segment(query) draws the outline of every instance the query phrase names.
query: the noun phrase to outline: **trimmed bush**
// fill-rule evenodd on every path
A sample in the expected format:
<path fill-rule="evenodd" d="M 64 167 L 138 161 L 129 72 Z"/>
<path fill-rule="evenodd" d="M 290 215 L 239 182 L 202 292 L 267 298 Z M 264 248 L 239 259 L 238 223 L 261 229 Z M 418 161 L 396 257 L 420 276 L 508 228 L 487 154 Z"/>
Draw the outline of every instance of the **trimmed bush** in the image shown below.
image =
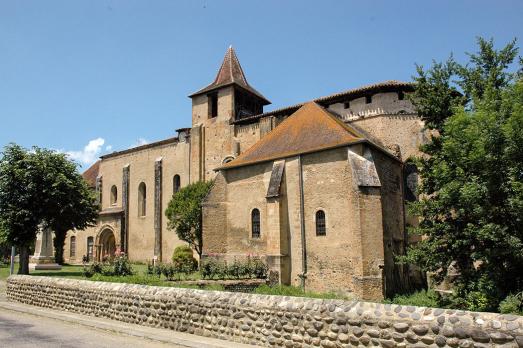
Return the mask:
<path fill-rule="evenodd" d="M 174 267 L 177 271 L 174 273 L 178 273 L 177 272 L 186 274 L 194 272 L 197 270 L 198 264 L 197 260 L 193 257 L 193 253 L 192 249 L 188 246 L 179 246 L 175 248 L 172 258 L 172 260 Z"/>

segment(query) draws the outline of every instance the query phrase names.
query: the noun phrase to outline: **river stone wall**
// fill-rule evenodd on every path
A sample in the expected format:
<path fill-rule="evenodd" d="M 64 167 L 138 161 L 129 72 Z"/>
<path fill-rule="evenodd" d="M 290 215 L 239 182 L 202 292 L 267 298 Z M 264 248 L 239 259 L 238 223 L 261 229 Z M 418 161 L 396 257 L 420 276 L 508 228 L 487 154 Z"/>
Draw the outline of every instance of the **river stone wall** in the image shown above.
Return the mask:
<path fill-rule="evenodd" d="M 402 347 L 523 347 L 523 317 L 519 316 L 437 309 L 421 307 L 392 305 L 355 301 L 327 300 L 225 292 L 88 281 L 46 277 L 14 275 L 7 279 L 7 298 L 12 301 L 149 326 L 169 329 L 239 342 L 275 347 L 343 347 L 366 346 Z"/>

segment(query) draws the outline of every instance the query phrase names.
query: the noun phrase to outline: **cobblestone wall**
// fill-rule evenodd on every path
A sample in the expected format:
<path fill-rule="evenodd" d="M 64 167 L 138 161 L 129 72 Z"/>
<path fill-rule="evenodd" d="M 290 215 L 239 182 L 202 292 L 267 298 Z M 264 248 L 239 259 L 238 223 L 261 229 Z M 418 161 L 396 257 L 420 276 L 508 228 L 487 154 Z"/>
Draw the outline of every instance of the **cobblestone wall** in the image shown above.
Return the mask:
<path fill-rule="evenodd" d="M 523 347 L 523 317 L 518 316 L 448 310 L 353 301 L 325 300 L 223 292 L 87 281 L 46 277 L 10 276 L 7 282 L 7 295 L 9 300 L 45 307 L 155 327 L 159 327 L 206 336 L 265 346 L 282 347 L 342 347 L 365 346 L 400 347 Z"/>

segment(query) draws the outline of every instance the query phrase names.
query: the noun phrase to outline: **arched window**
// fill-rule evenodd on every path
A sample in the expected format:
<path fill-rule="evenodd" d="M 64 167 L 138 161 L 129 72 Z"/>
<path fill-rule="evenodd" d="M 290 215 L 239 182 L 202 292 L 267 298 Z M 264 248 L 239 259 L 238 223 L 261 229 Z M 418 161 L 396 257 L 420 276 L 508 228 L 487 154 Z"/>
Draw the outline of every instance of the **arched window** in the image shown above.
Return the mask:
<path fill-rule="evenodd" d="M 93 261 L 93 256 L 94 240 L 92 236 L 91 236 L 87 238 L 87 261 Z"/>
<path fill-rule="evenodd" d="M 75 236 L 71 236 L 70 239 L 70 258 L 74 258 L 76 253 L 76 238 Z"/>
<path fill-rule="evenodd" d="M 173 194 L 178 192 L 180 190 L 181 184 L 180 177 L 179 175 L 175 175 L 173 178 Z"/>
<path fill-rule="evenodd" d="M 315 220 L 316 226 L 316 235 L 319 236 L 325 236 L 326 234 L 326 225 L 325 212 L 322 210 L 318 210 L 316 213 L 316 222 Z"/>
<path fill-rule="evenodd" d="M 404 196 L 406 201 L 411 202 L 416 201 L 418 198 L 417 190 L 418 184 L 418 171 L 416 166 L 414 163 L 407 161 L 404 167 Z"/>
<path fill-rule="evenodd" d="M 261 233 L 260 220 L 260 211 L 256 208 L 252 210 L 251 215 L 252 234 L 252 238 L 260 238 Z"/>
<path fill-rule="evenodd" d="M 145 216 L 146 214 L 146 187 L 145 183 L 141 182 L 139 185 L 138 190 L 138 216 Z"/>
<path fill-rule="evenodd" d="M 111 187 L 111 191 L 110 200 L 111 205 L 115 205 L 117 202 L 117 189 L 116 185 L 114 185 Z"/>

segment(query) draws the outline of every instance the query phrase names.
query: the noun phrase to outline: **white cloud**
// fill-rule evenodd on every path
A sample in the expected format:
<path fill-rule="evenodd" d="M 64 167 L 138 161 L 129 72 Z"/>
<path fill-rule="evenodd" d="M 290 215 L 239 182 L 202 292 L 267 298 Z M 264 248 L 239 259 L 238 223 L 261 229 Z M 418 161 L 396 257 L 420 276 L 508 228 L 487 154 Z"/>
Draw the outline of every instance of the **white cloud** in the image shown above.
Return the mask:
<path fill-rule="evenodd" d="M 141 137 L 137 139 L 135 143 L 131 145 L 131 147 L 135 147 L 145 145 L 149 143 L 149 141 L 144 138 L 141 138 Z"/>
<path fill-rule="evenodd" d="M 79 162 L 83 165 L 89 165 L 95 162 L 99 157 L 105 141 L 104 139 L 100 137 L 89 141 L 89 143 L 84 147 L 82 151 L 69 151 L 65 152 L 70 158 Z"/>
<path fill-rule="evenodd" d="M 105 147 L 105 151 L 111 151 L 112 149 L 112 145 L 108 145 Z"/>

